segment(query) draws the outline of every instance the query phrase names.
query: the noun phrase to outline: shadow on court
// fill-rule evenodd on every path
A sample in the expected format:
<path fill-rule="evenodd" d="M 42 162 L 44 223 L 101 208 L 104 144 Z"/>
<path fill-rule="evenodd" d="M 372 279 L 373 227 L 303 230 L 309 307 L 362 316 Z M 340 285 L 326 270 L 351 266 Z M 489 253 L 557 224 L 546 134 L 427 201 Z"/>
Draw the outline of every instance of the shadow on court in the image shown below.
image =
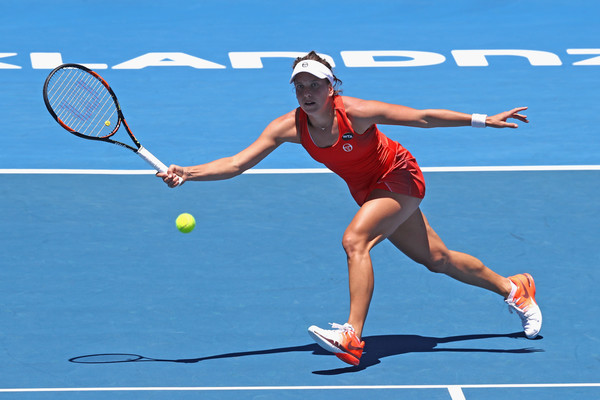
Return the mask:
<path fill-rule="evenodd" d="M 314 374 L 325 375 L 335 375 L 360 371 L 380 363 L 382 358 L 408 353 L 421 352 L 466 352 L 505 353 L 520 354 L 541 352 L 545 350 L 528 347 L 527 348 L 507 349 L 479 348 L 472 347 L 450 348 L 438 348 L 439 344 L 462 342 L 467 342 L 480 339 L 505 338 L 525 338 L 523 331 L 509 334 L 478 334 L 454 336 L 442 338 L 430 337 L 425 337 L 417 335 L 387 335 L 369 336 L 364 338 L 366 350 L 363 355 L 359 366 L 320 371 L 313 371 Z M 227 353 L 197 358 L 181 359 L 154 359 L 135 354 L 113 353 L 96 354 L 74 357 L 68 360 L 73 363 L 94 364 L 101 364 L 135 362 L 161 362 L 184 363 L 196 363 L 210 360 L 295 352 L 311 352 L 316 355 L 323 355 L 332 356 L 332 354 L 324 350 L 316 344 L 286 347 L 262 350 Z M 539 335 L 536 340 L 543 339 Z"/>
<path fill-rule="evenodd" d="M 454 336 L 442 338 L 430 337 L 426 337 L 415 335 L 392 335 L 370 336 L 364 338 L 366 351 L 364 352 L 359 366 L 353 367 L 340 368 L 331 370 L 315 371 L 312 373 L 322 375 L 336 375 L 340 374 L 360 371 L 380 363 L 382 358 L 402 354 L 420 352 L 464 352 L 503 353 L 522 354 L 540 352 L 545 350 L 530 347 L 513 349 L 504 349 L 465 347 L 457 348 L 438 348 L 438 345 L 447 343 L 464 342 L 481 339 L 504 338 L 527 338 L 523 332 L 516 332 L 509 334 L 478 334 Z M 539 335 L 535 340 L 543 339 Z"/>

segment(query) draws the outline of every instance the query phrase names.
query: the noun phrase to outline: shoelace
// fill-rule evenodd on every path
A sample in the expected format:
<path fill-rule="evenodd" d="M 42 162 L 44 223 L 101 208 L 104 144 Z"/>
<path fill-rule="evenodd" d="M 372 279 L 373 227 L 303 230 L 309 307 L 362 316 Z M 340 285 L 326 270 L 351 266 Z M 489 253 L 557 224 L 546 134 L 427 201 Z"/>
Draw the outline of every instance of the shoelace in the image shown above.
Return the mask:
<path fill-rule="evenodd" d="M 507 302 L 509 305 L 508 309 L 511 314 L 515 313 L 515 311 L 522 321 L 528 325 L 530 325 L 531 321 L 528 321 L 530 317 L 535 314 L 534 310 L 530 307 L 520 307 L 516 306 L 516 301 L 512 302 Z"/>
<path fill-rule="evenodd" d="M 517 310 L 523 313 L 527 312 L 530 306 L 530 305 L 525 302 L 521 302 L 521 297 L 517 298 L 514 298 L 510 301 L 507 300 L 506 303 L 513 307 Z M 522 304 L 519 306 L 520 301 Z"/>
<path fill-rule="evenodd" d="M 350 324 L 346 323 L 343 325 L 336 323 L 329 323 L 332 327 L 334 329 L 345 332 L 354 332 L 354 329 Z"/>

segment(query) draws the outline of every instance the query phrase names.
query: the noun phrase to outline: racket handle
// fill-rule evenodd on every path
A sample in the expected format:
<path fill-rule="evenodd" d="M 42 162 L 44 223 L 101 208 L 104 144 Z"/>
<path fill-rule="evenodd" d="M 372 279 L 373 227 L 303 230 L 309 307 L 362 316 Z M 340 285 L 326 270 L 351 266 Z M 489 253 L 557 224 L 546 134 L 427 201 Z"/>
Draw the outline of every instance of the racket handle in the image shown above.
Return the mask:
<path fill-rule="evenodd" d="M 142 146 L 140 146 L 136 153 L 156 170 L 163 173 L 168 171 L 168 167 L 146 149 Z M 178 176 L 180 185 L 182 181 L 182 178 Z"/>

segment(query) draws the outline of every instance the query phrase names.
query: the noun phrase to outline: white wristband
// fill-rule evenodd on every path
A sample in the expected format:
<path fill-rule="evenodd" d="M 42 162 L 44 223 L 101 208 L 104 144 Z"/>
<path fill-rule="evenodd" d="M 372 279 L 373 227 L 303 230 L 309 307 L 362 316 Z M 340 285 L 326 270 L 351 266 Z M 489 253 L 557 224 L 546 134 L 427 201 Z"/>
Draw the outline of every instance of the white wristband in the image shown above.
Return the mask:
<path fill-rule="evenodd" d="M 472 114 L 471 125 L 472 127 L 479 128 L 485 128 L 486 126 L 486 121 L 487 115 L 483 114 Z"/>

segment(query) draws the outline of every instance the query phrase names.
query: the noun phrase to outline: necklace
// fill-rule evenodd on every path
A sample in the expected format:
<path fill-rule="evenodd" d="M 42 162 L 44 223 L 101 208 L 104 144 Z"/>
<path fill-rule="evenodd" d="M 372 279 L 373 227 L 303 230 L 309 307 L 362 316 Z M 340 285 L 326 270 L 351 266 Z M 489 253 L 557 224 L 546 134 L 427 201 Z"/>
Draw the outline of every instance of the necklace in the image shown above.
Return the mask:
<path fill-rule="evenodd" d="M 327 128 L 331 128 L 335 120 L 334 121 L 335 115 L 334 117 L 333 112 L 331 112 L 329 116 L 331 119 L 324 127 L 317 125 L 312 121 L 311 121 L 309 117 L 309 123 L 314 127 L 319 129 L 323 132 L 326 131 Z"/>
<path fill-rule="evenodd" d="M 315 125 L 312 121 L 310 121 L 310 125 L 311 125 L 316 128 L 320 129 L 321 131 L 325 131 L 327 128 L 327 126 L 323 127 Z"/>

